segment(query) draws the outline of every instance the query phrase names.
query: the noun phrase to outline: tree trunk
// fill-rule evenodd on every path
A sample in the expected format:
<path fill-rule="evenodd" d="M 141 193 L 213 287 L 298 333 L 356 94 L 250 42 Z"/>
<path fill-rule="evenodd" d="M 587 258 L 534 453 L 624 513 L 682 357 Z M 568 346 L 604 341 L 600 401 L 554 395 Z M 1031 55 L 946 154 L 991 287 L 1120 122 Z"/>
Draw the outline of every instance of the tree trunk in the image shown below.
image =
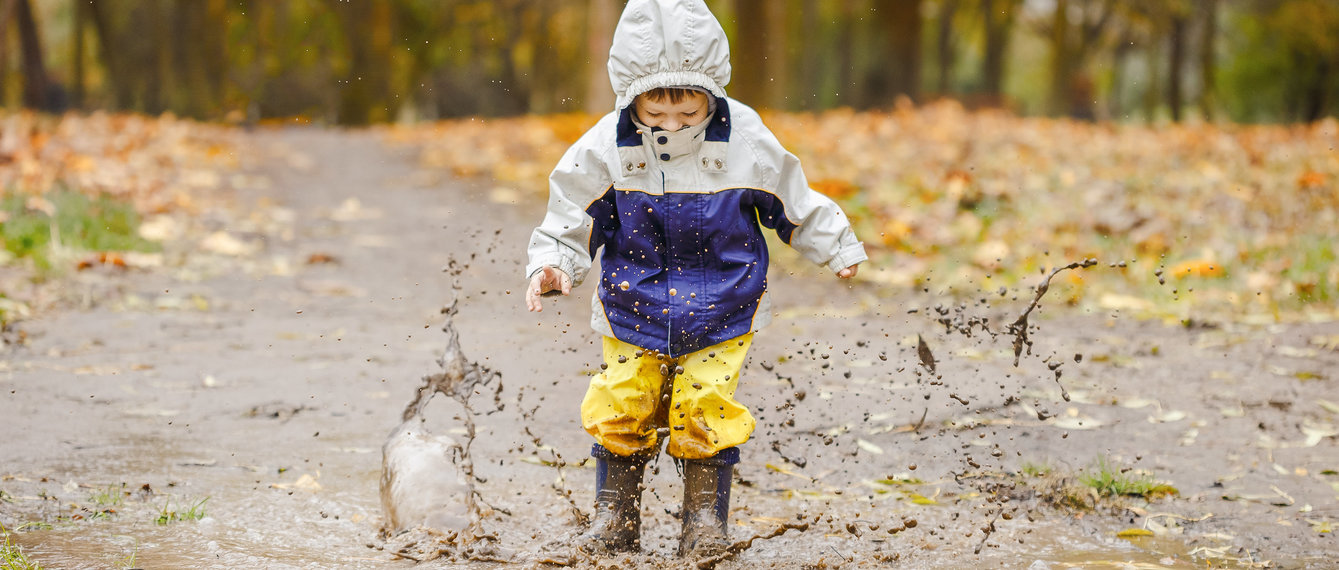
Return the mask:
<path fill-rule="evenodd" d="M 982 11 L 984 16 L 985 38 L 982 62 L 983 96 L 993 105 L 1003 105 L 1003 91 L 1004 67 L 1018 0 L 982 0 Z"/>
<path fill-rule="evenodd" d="M 1324 57 L 1313 56 L 1309 58 L 1314 64 L 1315 70 L 1314 75 L 1310 73 L 1304 74 L 1304 89 L 1302 105 L 1302 120 L 1307 123 L 1317 121 L 1325 116 L 1327 103 L 1329 96 L 1327 87 L 1330 80 L 1330 62 Z"/>
<path fill-rule="evenodd" d="M 942 0 L 938 15 L 937 52 L 938 76 L 937 92 L 941 95 L 950 93 L 954 65 L 953 40 L 952 32 L 953 28 L 953 21 L 958 5 L 958 0 Z"/>
<path fill-rule="evenodd" d="M 524 34 L 523 24 L 525 15 L 517 0 L 513 0 L 502 7 L 504 35 L 492 44 L 496 52 L 496 56 L 502 67 L 500 75 L 504 89 L 500 94 L 502 106 L 497 111 L 503 115 L 524 114 L 527 110 L 527 104 L 531 87 L 526 71 L 519 68 L 514 49 L 515 42 L 513 39 Z"/>
<path fill-rule="evenodd" d="M 103 63 L 112 92 L 112 108 L 126 108 L 133 104 L 133 85 L 126 75 L 120 50 L 106 12 L 103 8 L 104 0 L 90 0 L 87 5 L 91 19 L 98 37 L 98 51 Z"/>
<path fill-rule="evenodd" d="M 1198 103 L 1205 120 L 1212 121 L 1216 114 L 1216 68 L 1215 45 L 1217 33 L 1218 0 L 1200 0 L 1201 14 L 1203 23 L 1200 48 L 1200 69 L 1202 86 Z"/>
<path fill-rule="evenodd" d="M 876 18 L 886 35 L 885 52 L 888 56 L 886 65 L 880 67 L 884 70 L 886 82 L 879 101 L 876 105 L 891 103 L 901 96 L 905 96 L 915 101 L 920 95 L 922 16 L 922 0 L 883 0 L 877 4 Z"/>
<path fill-rule="evenodd" d="M 1051 28 L 1051 82 L 1048 100 L 1049 115 L 1059 115 L 1064 113 L 1069 99 L 1068 86 L 1074 81 L 1072 60 L 1075 55 L 1069 38 L 1069 0 L 1057 0 Z"/>
<path fill-rule="evenodd" d="M 1103 0 L 1100 5 L 1095 1 L 1083 3 L 1076 13 L 1069 0 L 1057 0 L 1051 27 L 1052 77 L 1048 106 L 1051 114 L 1067 114 L 1072 117 L 1090 120 L 1095 118 L 1094 98 L 1095 88 L 1093 80 L 1085 71 L 1085 64 L 1097 45 L 1111 17 L 1115 12 L 1115 0 Z"/>
<path fill-rule="evenodd" d="M 21 56 L 21 67 L 24 77 L 23 94 L 22 101 L 24 106 L 44 111 L 58 111 L 60 106 L 56 94 L 57 86 L 51 82 L 46 70 L 38 26 L 29 0 L 18 0 L 16 16 L 20 40 Z"/>
<path fill-rule="evenodd" d="M 854 106 L 857 99 L 858 90 L 854 84 L 856 75 L 854 67 L 855 63 L 854 54 L 854 19 L 852 0 L 839 0 L 840 9 L 836 42 L 836 65 L 837 69 L 835 102 L 840 105 Z"/>
<path fill-rule="evenodd" d="M 348 2 L 335 0 L 334 4 L 348 47 L 350 64 L 339 103 L 338 120 L 341 124 L 360 125 L 393 119 L 396 105 L 389 99 L 391 58 L 393 31 L 391 27 L 390 6 L 388 2 L 363 0 Z"/>
<path fill-rule="evenodd" d="M 171 34 L 173 49 L 169 68 L 174 79 L 174 88 L 169 97 L 169 107 L 185 115 L 197 118 L 206 118 L 215 106 L 217 93 L 212 90 L 208 76 L 209 59 L 215 37 L 211 29 L 215 24 L 210 18 L 211 1 L 174 2 L 172 18 L 174 22 Z"/>
<path fill-rule="evenodd" d="M 734 97 L 751 106 L 763 106 L 768 102 L 766 89 L 768 73 L 767 64 L 767 44 L 766 39 L 768 32 L 766 4 L 771 0 L 736 0 L 735 5 L 735 16 L 736 36 L 731 44 L 732 58 L 732 79 L 730 92 Z"/>
<path fill-rule="evenodd" d="M 71 106 L 76 109 L 83 108 L 85 97 L 85 40 L 84 33 L 86 25 L 87 9 L 84 2 L 73 0 L 72 5 L 71 62 Z"/>
<path fill-rule="evenodd" d="M 168 39 L 166 20 L 163 13 L 162 3 L 158 0 L 150 0 L 144 4 L 147 8 L 147 28 L 144 32 L 151 42 L 148 47 L 151 57 L 146 63 L 144 81 L 141 85 L 143 92 L 143 110 L 151 114 L 158 114 L 164 111 L 164 96 L 169 92 L 170 72 L 168 68 L 171 46 Z"/>
<path fill-rule="evenodd" d="M 1169 31 L 1169 46 L 1167 100 L 1171 118 L 1173 122 L 1180 122 L 1182 117 L 1186 24 L 1186 18 L 1179 13 L 1172 15 Z"/>
<path fill-rule="evenodd" d="M 589 0 L 586 41 L 588 56 L 588 61 L 586 66 L 587 80 L 584 108 L 587 113 L 600 115 L 609 112 L 615 104 L 615 97 L 611 86 L 607 69 L 607 63 L 613 32 L 618 20 L 620 4 L 619 0 Z"/>
<path fill-rule="evenodd" d="M 819 0 L 803 0 L 800 15 L 804 33 L 795 38 L 800 48 L 797 66 L 799 71 L 795 91 L 799 98 L 797 108 L 801 110 L 812 110 L 821 106 L 822 96 L 818 93 L 826 86 L 822 70 L 824 61 L 830 61 L 825 56 L 831 55 L 832 37 L 828 35 L 829 27 L 820 16 Z"/>
<path fill-rule="evenodd" d="M 1163 56 L 1160 52 L 1162 45 L 1158 42 L 1152 42 L 1147 53 L 1145 54 L 1148 67 L 1148 83 L 1142 95 L 1143 113 L 1145 120 L 1151 123 L 1157 119 L 1158 104 L 1160 100 L 1162 74 L 1158 64 L 1163 60 Z"/>
<path fill-rule="evenodd" d="M 7 106 L 9 102 L 5 96 L 8 91 L 5 87 L 8 70 L 9 56 L 8 52 L 9 40 L 9 33 L 13 15 L 16 11 L 16 0 L 0 0 L 0 106 Z"/>
<path fill-rule="evenodd" d="M 763 96 L 764 106 L 775 109 L 791 109 L 791 67 L 788 49 L 787 16 L 790 10 L 789 1 L 783 0 L 767 0 L 764 11 L 766 31 L 763 39 L 766 77 Z"/>
<path fill-rule="evenodd" d="M 1121 89 L 1124 84 L 1125 73 L 1127 69 L 1132 41 L 1127 29 L 1117 42 L 1112 55 L 1112 64 L 1111 89 L 1107 97 L 1107 105 L 1106 112 L 1108 118 L 1122 116 L 1126 111 L 1126 106 Z"/>

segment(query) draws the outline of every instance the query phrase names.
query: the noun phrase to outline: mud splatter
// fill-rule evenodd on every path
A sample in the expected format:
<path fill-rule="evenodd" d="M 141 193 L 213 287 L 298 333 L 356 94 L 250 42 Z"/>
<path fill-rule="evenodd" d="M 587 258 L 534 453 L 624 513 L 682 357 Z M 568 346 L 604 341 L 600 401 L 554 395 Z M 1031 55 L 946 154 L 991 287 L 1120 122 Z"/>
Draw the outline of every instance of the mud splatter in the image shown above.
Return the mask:
<path fill-rule="evenodd" d="M 1029 325 L 1028 320 L 1033 310 L 1037 308 L 1042 298 L 1049 290 L 1050 282 L 1055 276 L 1063 271 L 1091 267 L 1097 264 L 1097 259 L 1089 258 L 1081 261 L 1068 264 L 1054 269 L 1036 286 L 1033 298 L 1022 314 L 1006 328 L 1006 333 L 1013 337 L 1014 361 L 1014 367 L 1018 365 L 1025 346 L 1030 356 L 1033 343 L 1029 336 Z M 1060 388 L 1063 399 L 1067 402 L 1071 400 L 1071 396 L 1060 382 L 1061 372 L 1059 368 L 1061 363 L 1057 361 L 1048 364 L 1050 370 L 1054 373 L 1056 382 Z"/>
<path fill-rule="evenodd" d="M 520 406 L 523 422 L 522 429 L 529 438 L 535 449 L 547 451 L 551 457 L 547 460 L 541 459 L 541 462 L 553 466 L 557 472 L 557 476 L 551 487 L 559 497 L 566 502 L 576 524 L 583 527 L 589 523 L 590 517 L 580 508 L 572 497 L 572 492 L 565 487 L 567 479 L 565 469 L 568 464 L 561 454 L 553 447 L 546 444 L 531 428 L 531 424 L 535 422 L 535 414 L 541 406 L 537 405 L 529 409 Z M 524 397 L 523 390 L 518 396 L 518 406 Z"/>
<path fill-rule="evenodd" d="M 469 360 L 463 353 L 454 323 L 459 297 L 441 310 L 446 319 L 441 329 L 448 337 L 438 362 L 441 371 L 426 376 L 402 414 L 403 423 L 394 430 L 383 448 L 381 488 L 382 504 L 387 527 L 382 531 L 399 544 L 386 549 L 395 556 L 420 562 L 446 557 L 477 561 L 506 561 L 511 557 L 496 546 L 497 537 L 483 529 L 485 499 L 477 492 L 475 466 L 470 451 L 477 434 L 471 397 L 486 387 L 492 388 L 495 411 L 503 410 L 501 374 Z M 458 402 L 464 411 L 456 417 L 463 423 L 465 439 L 462 445 L 448 437 L 431 435 L 424 425 L 424 409 L 438 392 Z M 463 503 L 463 526 L 457 517 L 441 517 L 438 512 L 420 516 L 426 510 L 454 513 L 453 503 Z M 507 512 L 488 504 L 489 511 Z M 459 471 L 451 478 L 452 469 Z"/>
<path fill-rule="evenodd" d="M 718 564 L 735 556 L 751 547 L 756 540 L 766 540 L 780 536 L 791 530 L 807 531 L 810 526 L 806 521 L 798 523 L 785 523 L 766 533 L 754 535 L 747 539 L 733 543 L 723 553 L 696 561 L 695 568 L 702 570 L 708 570 L 713 568 Z"/>
<path fill-rule="evenodd" d="M 917 352 L 920 363 L 931 375 L 936 374 L 936 362 L 930 348 L 921 335 L 917 335 Z"/>

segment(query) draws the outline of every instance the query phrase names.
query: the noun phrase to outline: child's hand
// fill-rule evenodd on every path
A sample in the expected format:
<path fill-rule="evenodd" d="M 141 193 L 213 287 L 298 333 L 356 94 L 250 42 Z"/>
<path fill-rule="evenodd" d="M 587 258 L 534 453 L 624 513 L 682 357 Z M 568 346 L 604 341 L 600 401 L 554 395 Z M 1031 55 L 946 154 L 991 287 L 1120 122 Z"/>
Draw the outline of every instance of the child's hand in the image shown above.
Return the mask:
<path fill-rule="evenodd" d="M 526 292 L 526 304 L 529 311 L 534 312 L 539 312 L 543 310 L 542 304 L 540 300 L 541 296 L 552 291 L 558 291 L 563 295 L 571 295 L 571 279 L 566 273 L 551 266 L 545 266 L 533 276 Z"/>
<path fill-rule="evenodd" d="M 858 268 L 858 264 L 848 267 L 838 272 L 837 276 L 842 279 L 849 279 L 854 277 L 857 273 Z"/>

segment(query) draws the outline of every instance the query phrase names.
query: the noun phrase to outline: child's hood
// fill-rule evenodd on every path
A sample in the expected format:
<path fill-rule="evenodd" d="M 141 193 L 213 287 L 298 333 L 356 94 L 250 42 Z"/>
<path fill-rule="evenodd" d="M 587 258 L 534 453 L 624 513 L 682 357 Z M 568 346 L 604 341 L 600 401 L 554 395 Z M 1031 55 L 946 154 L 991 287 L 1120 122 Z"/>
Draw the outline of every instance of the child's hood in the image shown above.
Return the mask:
<path fill-rule="evenodd" d="M 625 109 L 636 96 L 654 88 L 681 86 L 696 86 L 704 88 L 717 98 L 723 98 L 731 75 L 728 40 L 722 27 L 702 0 L 631 0 L 623 12 L 614 34 L 608 65 L 611 82 L 617 98 L 616 110 Z"/>

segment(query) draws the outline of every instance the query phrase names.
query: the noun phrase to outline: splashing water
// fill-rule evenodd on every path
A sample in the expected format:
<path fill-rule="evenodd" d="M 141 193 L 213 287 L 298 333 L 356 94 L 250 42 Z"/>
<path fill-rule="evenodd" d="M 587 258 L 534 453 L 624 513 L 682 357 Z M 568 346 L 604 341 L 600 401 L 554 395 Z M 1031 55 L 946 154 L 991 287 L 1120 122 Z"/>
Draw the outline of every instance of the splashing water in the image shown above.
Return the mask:
<path fill-rule="evenodd" d="M 441 311 L 447 317 L 442 329 L 448 336 L 442 356 L 437 360 L 442 371 L 424 377 L 413 399 L 404 410 L 401 424 L 392 431 L 382 448 L 383 456 L 380 492 L 386 535 L 402 534 L 412 529 L 420 529 L 437 539 L 431 542 L 441 546 L 426 550 L 420 546 L 421 557 L 402 549 L 396 555 L 418 561 L 433 559 L 459 551 L 474 559 L 493 559 L 492 550 L 475 552 L 474 543 L 491 537 L 483 531 L 470 447 L 476 433 L 469 397 L 480 387 L 491 385 L 495 391 L 495 400 L 500 410 L 501 374 L 470 361 L 464 356 L 454 324 L 454 317 L 458 311 L 458 299 Z M 436 393 L 441 393 L 457 401 L 466 411 L 458 416 L 463 419 L 466 436 L 464 446 L 446 435 L 433 435 L 425 426 L 424 410 Z"/>

